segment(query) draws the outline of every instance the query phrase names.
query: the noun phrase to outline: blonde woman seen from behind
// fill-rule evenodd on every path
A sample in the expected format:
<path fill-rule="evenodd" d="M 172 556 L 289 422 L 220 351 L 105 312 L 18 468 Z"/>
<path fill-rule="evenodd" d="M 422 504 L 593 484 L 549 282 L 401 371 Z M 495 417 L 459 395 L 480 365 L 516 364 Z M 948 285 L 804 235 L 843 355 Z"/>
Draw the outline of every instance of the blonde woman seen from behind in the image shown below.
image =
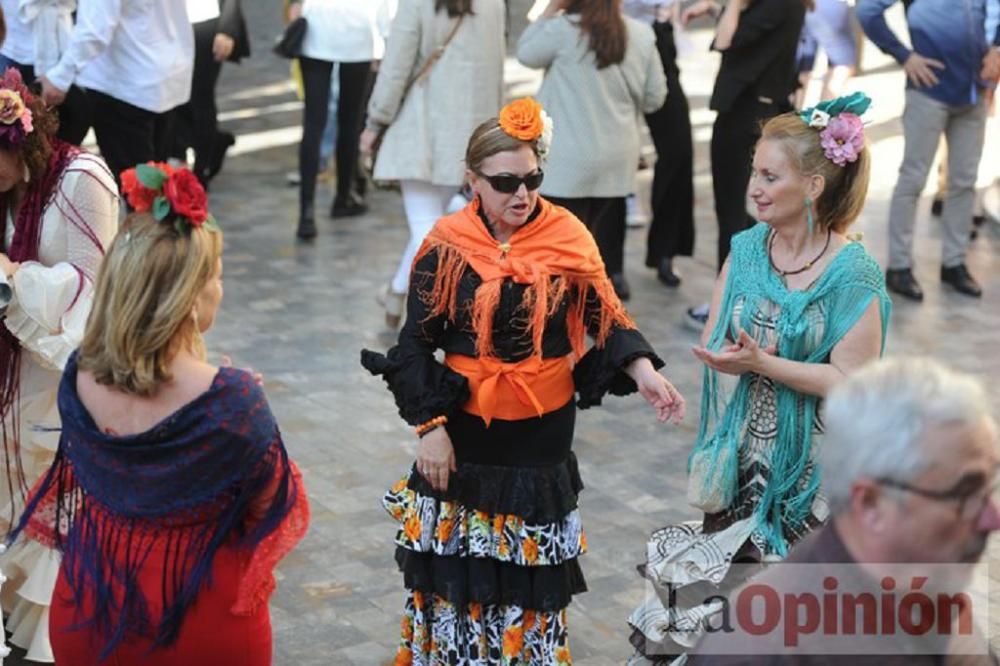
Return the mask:
<path fill-rule="evenodd" d="M 201 335 L 212 326 L 222 298 L 222 233 L 204 208 L 204 191 L 191 171 L 143 165 L 128 200 L 136 207 L 110 248 L 97 283 L 93 309 L 81 348 L 69 358 L 58 395 L 62 427 L 56 461 L 33 493 L 17 532 L 51 544 L 64 554 L 51 609 L 52 647 L 57 664 L 125 663 L 158 666 L 186 663 L 268 666 L 271 662 L 271 634 L 268 599 L 274 588 L 273 569 L 304 535 L 310 514 L 300 474 L 289 458 L 258 378 L 246 371 L 209 364 Z M 171 210 L 148 211 L 157 196 L 166 198 Z M 130 184 L 135 176 L 126 171 L 122 181 Z"/>

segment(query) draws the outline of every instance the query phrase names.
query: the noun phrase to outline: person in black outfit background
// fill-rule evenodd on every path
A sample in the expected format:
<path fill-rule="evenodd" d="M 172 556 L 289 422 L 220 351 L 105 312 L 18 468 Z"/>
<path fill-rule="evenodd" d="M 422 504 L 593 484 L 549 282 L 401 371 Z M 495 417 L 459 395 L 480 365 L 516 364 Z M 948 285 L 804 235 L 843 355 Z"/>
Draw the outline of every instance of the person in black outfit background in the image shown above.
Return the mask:
<path fill-rule="evenodd" d="M 719 17 L 713 48 L 723 54 L 709 106 L 717 112 L 711 142 L 711 163 L 715 208 L 719 230 L 717 253 L 717 270 L 721 268 L 728 256 L 732 236 L 753 225 L 754 220 L 746 211 L 746 191 L 750 175 L 753 148 L 760 135 L 761 122 L 791 109 L 790 97 L 796 86 L 795 58 L 806 10 L 811 8 L 813 0 L 731 0 L 722 10 L 714 0 L 701 0 L 683 12 L 682 21 L 685 25 L 693 18 L 707 13 Z M 690 321 L 701 329 L 707 319 L 708 304 L 688 311 Z"/>
<path fill-rule="evenodd" d="M 653 26 L 656 36 L 657 48 L 667 80 L 668 95 L 664 104 L 658 111 L 646 115 L 646 121 L 657 153 L 652 190 L 652 219 L 647 238 L 646 267 L 657 268 L 657 276 L 666 286 L 677 287 L 681 279 L 673 270 L 672 259 L 676 256 L 692 256 L 695 236 L 694 214 L 693 160 L 694 156 L 689 104 L 680 82 L 673 24 L 669 21 L 657 21 Z"/>
<path fill-rule="evenodd" d="M 250 56 L 250 45 L 240 0 L 220 0 L 220 17 L 192 24 L 195 37 L 195 55 L 191 99 L 176 111 L 176 140 L 172 153 L 183 160 L 187 147 L 193 147 L 195 154 L 194 172 L 206 189 L 209 182 L 221 169 L 226 152 L 236 141 L 232 133 L 220 131 L 218 125 L 215 89 L 224 61 L 239 63 L 242 58 Z"/>

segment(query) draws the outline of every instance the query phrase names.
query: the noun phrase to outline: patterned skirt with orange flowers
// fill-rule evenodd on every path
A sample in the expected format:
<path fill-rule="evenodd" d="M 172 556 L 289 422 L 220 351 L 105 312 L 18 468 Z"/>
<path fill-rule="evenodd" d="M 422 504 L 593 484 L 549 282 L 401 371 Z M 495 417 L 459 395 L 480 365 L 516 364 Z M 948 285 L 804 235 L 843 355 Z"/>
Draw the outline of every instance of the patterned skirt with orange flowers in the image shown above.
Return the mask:
<path fill-rule="evenodd" d="M 396 558 L 408 590 L 396 663 L 422 666 L 511 664 L 541 666 L 570 664 L 566 609 L 573 595 L 587 590 L 577 558 L 587 550 L 577 507 L 577 495 L 582 488 L 574 453 L 567 451 L 563 460 L 529 467 L 460 462 L 450 481 L 447 493 L 438 493 L 412 468 L 383 498 L 383 506 L 398 523 Z M 460 461 L 462 447 L 455 442 Z"/>

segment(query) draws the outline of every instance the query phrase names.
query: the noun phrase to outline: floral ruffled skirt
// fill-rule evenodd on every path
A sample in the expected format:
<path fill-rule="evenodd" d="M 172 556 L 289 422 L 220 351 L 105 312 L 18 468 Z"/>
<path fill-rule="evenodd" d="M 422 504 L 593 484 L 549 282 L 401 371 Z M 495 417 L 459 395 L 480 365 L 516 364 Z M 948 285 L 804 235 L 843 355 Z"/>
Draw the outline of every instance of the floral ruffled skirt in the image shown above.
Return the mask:
<path fill-rule="evenodd" d="M 587 590 L 577 558 L 587 550 L 576 504 L 577 493 L 583 488 L 572 452 L 562 464 L 531 468 L 460 464 L 445 493 L 436 493 L 414 468 L 385 494 L 382 505 L 398 523 L 396 559 L 408 590 L 396 664 L 425 666 L 441 664 L 479 666 L 499 664 L 543 666 L 571 664 L 566 609 L 573 595 Z"/>

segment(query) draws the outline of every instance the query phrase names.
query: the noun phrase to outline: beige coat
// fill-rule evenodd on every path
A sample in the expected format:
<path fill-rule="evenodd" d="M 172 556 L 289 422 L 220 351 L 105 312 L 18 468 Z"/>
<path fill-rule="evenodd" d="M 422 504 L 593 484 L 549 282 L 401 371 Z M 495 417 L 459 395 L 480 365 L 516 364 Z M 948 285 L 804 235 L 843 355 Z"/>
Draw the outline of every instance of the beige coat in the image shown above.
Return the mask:
<path fill-rule="evenodd" d="M 402 98 L 407 84 L 434 50 L 443 44 L 457 19 L 448 17 L 446 11 L 434 12 L 435 0 L 401 0 L 393 23 L 368 110 L 368 125 L 373 128 L 388 125 L 374 169 L 374 177 L 379 180 L 413 179 L 457 188 L 464 180 L 464 154 L 469 137 L 477 125 L 497 114 L 501 104 L 503 80 L 505 8 L 503 0 L 474 0 L 473 14 L 465 16 L 454 38 L 428 73 Z"/>
<path fill-rule="evenodd" d="M 517 59 L 526 66 L 546 70 L 537 98 L 553 119 L 553 140 L 541 192 L 545 195 L 572 198 L 595 197 L 624 197 L 634 190 L 633 182 L 640 151 L 639 136 L 641 115 L 661 108 L 667 94 L 667 84 L 651 27 L 626 16 L 627 42 L 625 57 L 621 63 L 598 69 L 588 38 L 579 28 L 579 16 L 560 15 L 539 19 L 523 32 L 517 47 Z"/>

